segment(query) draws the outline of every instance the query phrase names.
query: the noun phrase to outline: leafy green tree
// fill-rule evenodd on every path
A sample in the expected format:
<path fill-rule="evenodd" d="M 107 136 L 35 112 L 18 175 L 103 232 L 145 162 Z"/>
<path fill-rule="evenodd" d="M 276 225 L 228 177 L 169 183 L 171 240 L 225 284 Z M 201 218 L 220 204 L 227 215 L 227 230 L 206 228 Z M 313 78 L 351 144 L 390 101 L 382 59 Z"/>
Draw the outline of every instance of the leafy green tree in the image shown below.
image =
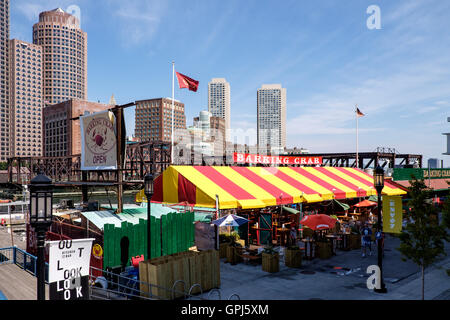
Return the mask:
<path fill-rule="evenodd" d="M 443 223 L 439 223 L 437 217 L 437 210 L 431 201 L 432 197 L 430 190 L 428 190 L 423 180 L 418 180 L 414 176 L 410 182 L 411 186 L 409 192 L 411 199 L 408 204 L 411 209 L 409 216 L 409 220 L 399 237 L 401 242 L 400 247 L 397 249 L 401 252 L 403 261 L 411 260 L 420 267 L 422 275 L 422 300 L 424 300 L 425 276 L 425 269 L 435 262 L 441 255 L 446 255 L 444 247 L 445 241 L 450 241 L 450 236 L 447 232 L 447 228 Z M 445 212 L 443 212 L 443 220 L 447 219 Z"/>

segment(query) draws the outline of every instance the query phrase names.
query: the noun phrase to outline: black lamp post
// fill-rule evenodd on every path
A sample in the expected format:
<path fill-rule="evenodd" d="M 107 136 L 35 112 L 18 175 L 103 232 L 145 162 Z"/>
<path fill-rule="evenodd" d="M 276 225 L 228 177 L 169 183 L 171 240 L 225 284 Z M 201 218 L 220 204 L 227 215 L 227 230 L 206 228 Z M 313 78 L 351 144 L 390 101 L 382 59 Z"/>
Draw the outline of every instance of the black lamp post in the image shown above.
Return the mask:
<path fill-rule="evenodd" d="M 378 225 L 377 229 L 382 233 L 383 231 L 382 216 L 381 212 L 382 206 L 381 194 L 384 187 L 384 169 L 380 166 L 378 164 L 374 172 L 374 186 L 377 192 L 378 210 L 378 221 L 377 225 Z M 380 293 L 387 293 L 387 290 L 385 286 L 383 278 L 382 263 L 382 245 L 381 241 L 378 241 L 378 266 L 380 270 L 380 278 L 381 288 L 379 289 L 375 288 L 374 291 Z"/>
<path fill-rule="evenodd" d="M 45 300 L 45 240 L 45 236 L 52 222 L 52 212 L 53 190 L 52 180 L 43 174 L 39 174 L 31 180 L 30 187 L 30 224 L 34 229 L 37 236 L 37 247 L 38 251 L 37 260 L 37 296 L 38 300 Z"/>
<path fill-rule="evenodd" d="M 150 229 L 151 217 L 151 199 L 153 195 L 153 182 L 154 176 L 150 173 L 148 173 L 144 178 L 144 192 L 146 196 L 147 200 L 147 232 L 148 242 L 147 244 L 148 248 L 147 253 L 148 259 L 151 259 L 151 233 Z"/>

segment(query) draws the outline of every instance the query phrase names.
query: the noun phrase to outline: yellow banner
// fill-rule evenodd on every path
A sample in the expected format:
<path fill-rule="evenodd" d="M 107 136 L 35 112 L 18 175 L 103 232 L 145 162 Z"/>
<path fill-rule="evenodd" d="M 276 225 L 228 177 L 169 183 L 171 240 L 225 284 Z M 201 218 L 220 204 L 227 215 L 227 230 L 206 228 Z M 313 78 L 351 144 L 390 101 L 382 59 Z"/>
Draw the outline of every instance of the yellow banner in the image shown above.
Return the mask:
<path fill-rule="evenodd" d="M 383 206 L 382 211 L 383 215 L 382 219 L 383 225 L 383 232 L 388 233 L 401 233 L 402 227 L 402 198 L 399 196 L 383 196 L 382 198 L 383 202 Z"/>

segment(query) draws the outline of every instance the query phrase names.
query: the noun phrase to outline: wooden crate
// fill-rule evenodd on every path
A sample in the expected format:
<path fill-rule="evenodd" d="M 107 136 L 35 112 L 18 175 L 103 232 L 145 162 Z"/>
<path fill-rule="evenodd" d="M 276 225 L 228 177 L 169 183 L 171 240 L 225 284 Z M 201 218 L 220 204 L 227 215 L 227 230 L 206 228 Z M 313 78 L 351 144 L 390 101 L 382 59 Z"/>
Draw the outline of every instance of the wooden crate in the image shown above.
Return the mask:
<path fill-rule="evenodd" d="M 287 267 L 294 268 L 300 268 L 302 263 L 302 251 L 299 249 L 292 249 L 286 248 L 285 253 L 285 264 Z"/>
<path fill-rule="evenodd" d="M 272 273 L 280 271 L 279 270 L 279 255 L 278 253 L 274 254 L 270 254 L 262 252 L 262 270 L 268 272 Z"/>

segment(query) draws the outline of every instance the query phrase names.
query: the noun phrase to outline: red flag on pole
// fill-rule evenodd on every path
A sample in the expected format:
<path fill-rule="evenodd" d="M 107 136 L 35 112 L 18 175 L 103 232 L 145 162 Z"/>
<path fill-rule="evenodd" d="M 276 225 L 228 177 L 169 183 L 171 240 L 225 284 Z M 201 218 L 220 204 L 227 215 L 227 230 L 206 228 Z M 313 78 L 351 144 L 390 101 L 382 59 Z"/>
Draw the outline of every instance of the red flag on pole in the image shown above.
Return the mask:
<path fill-rule="evenodd" d="M 178 72 L 176 72 L 176 74 L 180 89 L 183 88 L 187 88 L 192 91 L 196 92 L 198 88 L 199 82 L 199 81 L 192 79 Z"/>
<path fill-rule="evenodd" d="M 361 117 L 365 115 L 359 110 L 359 108 L 356 109 L 356 110 L 356 112 L 358 117 Z"/>

